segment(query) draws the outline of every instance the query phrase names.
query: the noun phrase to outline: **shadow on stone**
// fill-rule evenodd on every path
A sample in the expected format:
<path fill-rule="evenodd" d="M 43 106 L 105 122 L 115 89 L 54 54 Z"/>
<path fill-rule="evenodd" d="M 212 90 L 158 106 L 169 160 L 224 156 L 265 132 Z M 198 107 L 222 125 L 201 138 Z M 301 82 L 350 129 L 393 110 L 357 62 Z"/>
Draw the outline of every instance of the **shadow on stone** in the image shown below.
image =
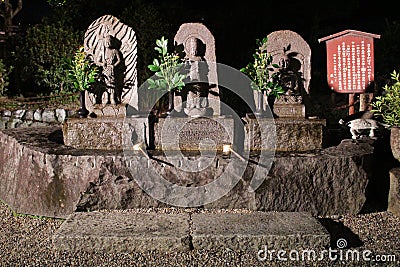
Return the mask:
<path fill-rule="evenodd" d="M 388 206 L 388 196 L 390 184 L 389 181 L 389 170 L 397 166 L 398 164 L 397 160 L 393 157 L 390 146 L 390 132 L 387 132 L 381 136 L 383 137 L 376 139 L 373 144 L 374 148 L 373 158 L 374 166 L 369 166 L 372 170 L 372 178 L 370 179 L 366 189 L 366 201 L 360 213 L 369 213 L 373 212 L 386 211 Z"/>
<path fill-rule="evenodd" d="M 48 136 L 49 141 L 59 144 L 64 145 L 63 134 L 62 130 L 60 129 L 58 130 L 57 130 L 49 134 L 49 138 Z"/>
<path fill-rule="evenodd" d="M 333 250 L 337 248 L 337 241 L 340 239 L 345 239 L 347 242 L 347 246 L 344 248 L 354 248 L 359 247 L 363 245 L 363 243 L 360 238 L 341 222 L 337 222 L 331 219 L 327 218 L 318 218 L 319 222 L 324 226 L 329 233 L 331 238 L 330 239 L 330 246 Z"/>

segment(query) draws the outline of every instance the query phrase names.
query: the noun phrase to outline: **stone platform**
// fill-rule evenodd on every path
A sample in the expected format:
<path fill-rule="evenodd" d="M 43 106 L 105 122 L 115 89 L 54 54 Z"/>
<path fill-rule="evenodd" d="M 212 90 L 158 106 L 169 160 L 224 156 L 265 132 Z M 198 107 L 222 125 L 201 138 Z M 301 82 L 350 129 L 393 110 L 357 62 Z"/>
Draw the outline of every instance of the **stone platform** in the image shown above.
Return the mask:
<path fill-rule="evenodd" d="M 241 213 L 190 213 L 183 210 L 176 210 L 171 214 L 154 211 L 148 212 L 129 210 L 123 212 L 113 211 L 72 213 L 52 237 L 54 247 L 59 250 L 96 252 L 129 253 L 154 251 L 163 252 L 172 252 L 194 250 L 224 250 L 228 249 L 238 252 L 242 251 L 251 252 L 257 255 L 258 251 L 266 247 L 271 250 L 288 249 L 326 249 L 330 243 L 330 236 L 326 229 L 321 225 L 317 219 L 306 213 L 249 212 Z"/>
<path fill-rule="evenodd" d="M 164 207 L 169 206 L 149 196 L 137 183 L 137 177 L 145 177 L 149 188 L 157 185 L 156 178 L 160 175 L 174 183 L 186 187 L 196 187 L 208 184 L 225 172 L 232 158 L 219 154 L 209 160 L 206 156 L 199 162 L 199 166 L 210 160 L 208 167 L 198 172 L 189 172 L 182 169 L 182 160 L 196 160 L 195 156 L 183 159 L 154 154 L 149 159 L 137 151 L 130 156 L 129 165 L 122 151 L 75 149 L 63 144 L 62 129 L 56 125 L 52 127 L 36 127 L 4 130 L 0 132 L 0 199 L 7 203 L 15 212 L 61 218 L 65 218 L 76 211 L 91 211 L 107 209 L 116 210 L 139 208 Z M 238 182 L 229 193 L 216 201 L 206 204 L 203 208 L 238 208 L 263 211 L 308 212 L 315 216 L 321 216 L 339 214 L 356 214 L 361 211 L 367 200 L 367 187 L 374 177 L 373 147 L 367 143 L 344 140 L 340 145 L 319 150 L 304 152 L 276 153 L 270 170 L 259 164 L 257 154 L 251 155 L 242 176 L 238 176 L 234 167 L 231 177 L 236 177 Z M 255 174 L 266 180 L 255 191 L 249 191 L 249 186 Z M 160 191 L 158 195 L 168 195 L 169 188 L 164 191 Z"/>
<path fill-rule="evenodd" d="M 260 117 L 255 118 L 247 117 L 243 119 L 245 123 L 236 123 L 233 118 L 227 117 L 213 116 L 215 117 L 201 117 L 197 118 L 183 117 L 164 118 L 150 119 L 146 117 L 137 117 L 115 118 L 111 117 L 82 119 L 76 118 L 70 118 L 65 121 L 62 128 L 63 132 L 64 144 L 71 147 L 80 149 L 121 150 L 125 147 L 139 143 L 145 143 L 150 149 L 163 150 L 195 151 L 202 150 L 223 150 L 223 145 L 228 144 L 251 151 L 272 150 L 280 152 L 293 151 L 299 152 L 322 149 L 324 141 L 324 129 L 327 120 L 321 119 L 293 118 L 279 118 L 275 119 Z M 266 134 L 263 137 L 261 131 Z"/>

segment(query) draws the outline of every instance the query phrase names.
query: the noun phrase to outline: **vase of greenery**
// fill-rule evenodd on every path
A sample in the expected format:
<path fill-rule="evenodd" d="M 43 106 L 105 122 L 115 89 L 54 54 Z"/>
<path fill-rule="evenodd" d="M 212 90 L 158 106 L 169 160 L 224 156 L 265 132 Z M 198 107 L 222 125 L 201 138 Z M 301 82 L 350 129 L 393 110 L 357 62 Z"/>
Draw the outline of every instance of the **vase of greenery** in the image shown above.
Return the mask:
<path fill-rule="evenodd" d="M 384 123 L 389 125 L 391 133 L 390 136 L 390 143 L 392 152 L 394 157 L 400 162 L 400 73 L 393 71 L 391 74 L 391 83 L 384 86 L 382 95 L 376 97 L 372 103 L 372 113 L 377 117 L 382 119 Z"/>
<path fill-rule="evenodd" d="M 187 77 L 184 73 L 184 62 L 177 52 L 168 52 L 168 39 L 165 39 L 164 36 L 160 39 L 156 40 L 156 45 L 155 49 L 158 53 L 158 57 L 153 60 L 153 64 L 147 66 L 155 75 L 147 80 L 148 84 L 148 89 L 160 90 L 168 93 L 168 107 L 165 115 L 170 115 L 174 109 L 174 96 L 175 92 L 180 92 L 185 85 L 184 80 Z"/>
<path fill-rule="evenodd" d="M 83 46 L 81 46 L 76 51 L 73 58 L 69 60 L 68 77 L 71 81 L 74 87 L 80 94 L 79 98 L 80 102 L 80 109 L 78 110 L 78 114 L 80 118 L 86 118 L 90 112 L 86 109 L 85 98 L 85 91 L 90 88 L 91 84 L 95 82 L 98 76 L 99 72 L 97 67 L 88 59 Z"/>
<path fill-rule="evenodd" d="M 268 39 L 267 36 L 261 40 L 257 39 L 256 41 L 257 47 L 258 47 L 253 55 L 254 60 L 248 63 L 246 67 L 242 68 L 240 71 L 248 76 L 251 80 L 251 87 L 253 91 L 256 109 L 255 114 L 256 116 L 260 116 L 265 113 L 264 106 L 264 102 L 268 105 L 272 98 L 273 99 L 279 98 L 279 96 L 285 93 L 282 87 L 277 80 L 277 73 L 275 69 L 280 67 L 277 64 L 272 63 L 273 59 L 272 55 L 268 53 L 266 48 Z M 272 109 L 272 106 L 269 107 Z"/>

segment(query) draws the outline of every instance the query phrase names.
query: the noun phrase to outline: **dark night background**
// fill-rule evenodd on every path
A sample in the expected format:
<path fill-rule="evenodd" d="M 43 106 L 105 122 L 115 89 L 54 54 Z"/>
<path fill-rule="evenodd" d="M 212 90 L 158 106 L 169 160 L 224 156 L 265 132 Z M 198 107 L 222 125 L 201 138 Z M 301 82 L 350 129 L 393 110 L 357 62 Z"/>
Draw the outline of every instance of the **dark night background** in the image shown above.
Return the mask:
<path fill-rule="evenodd" d="M 22 29 L 42 22 L 43 17 L 47 17 L 52 21 L 63 21 L 82 33 L 82 44 L 84 32 L 92 21 L 105 14 L 112 14 L 133 28 L 138 35 L 139 47 L 139 83 L 150 76 L 146 67 L 154 57 L 154 46 L 155 40 L 163 35 L 172 40 L 180 25 L 187 22 L 202 22 L 208 27 L 215 37 L 217 62 L 239 69 L 245 66 L 251 59 L 254 52 L 256 39 L 261 39 L 276 30 L 292 30 L 301 35 L 311 47 L 312 74 L 311 81 L 311 94 L 330 93 L 326 80 L 326 48 L 324 43 L 319 43 L 317 39 L 348 29 L 357 30 L 381 35 L 380 39 L 375 39 L 375 74 L 376 82 L 386 83 L 391 72 L 400 68 L 400 12 L 388 1 L 356 0 L 318 1 L 262 1 L 258 0 L 236 1 L 212 1 L 208 0 L 198 1 L 172 0 L 167 1 L 157 0 L 142 1 L 136 0 L 109 1 L 103 0 L 67 0 L 65 5 L 61 7 L 51 7 L 46 0 L 23 0 L 23 10 L 14 18 L 14 23 L 20 25 Z"/>
<path fill-rule="evenodd" d="M 400 18 L 399 11 L 386 1 L 358 0 L 315 1 L 259 1 L 255 0 L 239 1 L 235 0 L 231 1 L 193 1 L 173 0 L 167 1 L 153 0 L 141 2 L 156 6 L 167 25 L 165 35 L 171 38 L 178 29 L 180 24 L 187 22 L 203 22 L 215 36 L 217 61 L 238 68 L 243 67 L 250 58 L 255 46 L 255 39 L 264 37 L 272 31 L 287 29 L 297 32 L 308 42 L 312 49 L 312 60 L 315 67 L 325 66 L 325 44 L 317 42 L 319 38 L 347 29 L 359 30 L 382 35 L 380 40 L 376 40 L 375 45 L 379 53 L 379 44 L 386 29 Z M 137 1 L 124 0 L 120 1 L 87 0 L 89 1 L 74 1 L 82 3 L 78 10 L 72 10 L 74 16 L 74 26 L 83 30 L 94 20 L 101 15 L 110 14 L 120 17 L 122 10 L 130 5 L 134 10 Z M 28 25 L 40 23 L 42 16 L 52 16 L 53 10 L 45 0 L 24 0 L 23 9 L 13 21 L 22 25 Z M 379 57 L 376 52 L 376 71 L 379 72 L 380 60 L 388 60 Z M 389 72 L 398 66 L 396 64 L 383 69 L 382 72 Z M 142 30 L 134 28 L 137 33 Z"/>

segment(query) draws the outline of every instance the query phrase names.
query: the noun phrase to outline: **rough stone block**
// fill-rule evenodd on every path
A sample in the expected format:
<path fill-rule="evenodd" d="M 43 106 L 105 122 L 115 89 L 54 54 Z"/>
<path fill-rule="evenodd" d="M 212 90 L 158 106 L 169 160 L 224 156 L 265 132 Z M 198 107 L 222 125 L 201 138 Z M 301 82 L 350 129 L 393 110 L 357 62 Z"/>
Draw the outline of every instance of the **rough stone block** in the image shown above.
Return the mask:
<path fill-rule="evenodd" d="M 13 208 L 16 212 L 45 216 L 63 218 L 76 211 L 165 207 L 166 204 L 148 195 L 143 188 L 157 188 L 159 183 L 156 178 L 162 177 L 171 182 L 171 186 L 156 192 L 159 200 L 171 195 L 188 204 L 198 201 L 199 197 L 173 194 L 175 184 L 185 187 L 197 187 L 209 184 L 226 172 L 233 159 L 219 155 L 215 158 L 198 160 L 196 156 L 177 157 L 173 155 L 154 154 L 150 159 L 136 151 L 132 151 L 128 160 L 122 151 L 106 150 L 87 150 L 71 148 L 62 144 L 63 140 L 62 132 L 60 126 L 9 129 L 0 131 L 0 198 Z M 338 146 L 310 152 L 296 153 L 276 153 L 271 170 L 257 164 L 257 154 L 251 157 L 252 161 L 244 165 L 244 173 L 239 175 L 240 166 L 236 161 L 227 176 L 237 180 L 237 185 L 226 195 L 214 202 L 207 204 L 207 208 L 246 208 L 264 211 L 294 211 L 309 212 L 315 216 L 321 216 L 339 214 L 358 214 L 366 202 L 367 186 L 376 170 L 373 163 L 373 147 L 367 143 L 347 140 Z M 256 177 L 266 179 L 255 192 L 248 192 L 250 182 Z M 199 171 L 186 171 L 182 168 L 184 161 L 198 163 Z M 144 177 L 145 184 L 139 186 L 137 177 Z M 226 187 L 226 183 L 216 183 L 218 190 Z M 209 165 L 204 166 L 209 160 Z"/>
<path fill-rule="evenodd" d="M 187 117 L 161 118 L 154 125 L 155 138 L 154 143 L 156 149 L 171 150 L 186 150 L 193 151 L 201 149 L 202 150 L 222 150 L 223 144 L 233 144 L 234 136 L 234 121 L 232 118 L 228 118 L 215 116 L 216 117 L 207 117 L 193 118 Z"/>
<path fill-rule="evenodd" d="M 272 212 L 251 212 L 253 213 L 234 214 L 230 213 L 196 214 L 192 215 L 193 225 L 192 223 L 193 233 L 192 241 L 194 249 L 230 249 L 234 251 L 243 251 L 256 252 L 265 247 L 272 249 L 322 249 L 328 247 L 330 242 L 330 236 L 326 229 L 320 224 L 318 220 L 306 213 Z"/>
<path fill-rule="evenodd" d="M 85 119 L 71 118 L 64 121 L 62 129 L 63 129 L 64 144 L 76 148 L 82 149 L 119 150 L 138 143 L 146 143 L 148 134 L 148 121 L 147 117 L 135 118 L 89 118 Z"/>
<path fill-rule="evenodd" d="M 71 214 L 52 237 L 54 247 L 59 250 L 65 250 L 78 252 L 82 251 L 112 253 L 127 253 L 152 251 L 165 252 L 172 252 L 190 250 L 189 229 L 189 214 L 183 214 L 140 213 L 124 212 L 83 212 Z"/>
<path fill-rule="evenodd" d="M 394 168 L 390 170 L 390 186 L 388 200 L 388 210 L 397 216 L 400 217 L 400 168 Z"/>
<path fill-rule="evenodd" d="M 326 126 L 326 120 L 322 119 L 290 118 L 280 118 L 276 119 L 264 118 L 247 118 L 245 118 L 246 123 L 245 127 L 245 136 L 244 147 L 249 150 L 254 151 L 274 149 L 279 152 L 286 151 L 300 152 L 313 150 L 322 148 L 324 135 L 323 134 L 324 127 Z M 270 134 L 275 129 L 276 135 Z M 265 136 L 262 135 L 263 132 Z"/>

